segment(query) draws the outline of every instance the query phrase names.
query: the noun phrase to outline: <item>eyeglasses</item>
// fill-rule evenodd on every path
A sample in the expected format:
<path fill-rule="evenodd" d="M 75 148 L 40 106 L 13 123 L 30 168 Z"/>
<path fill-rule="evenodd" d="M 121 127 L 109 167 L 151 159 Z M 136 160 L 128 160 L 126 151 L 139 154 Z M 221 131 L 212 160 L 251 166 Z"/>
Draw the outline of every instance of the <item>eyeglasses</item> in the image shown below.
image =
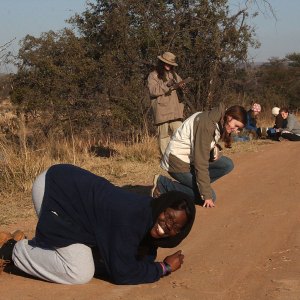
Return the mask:
<path fill-rule="evenodd" d="M 176 224 L 173 216 L 167 211 L 165 211 L 165 222 L 169 230 L 177 234 L 181 232 L 182 229 L 180 225 Z"/>

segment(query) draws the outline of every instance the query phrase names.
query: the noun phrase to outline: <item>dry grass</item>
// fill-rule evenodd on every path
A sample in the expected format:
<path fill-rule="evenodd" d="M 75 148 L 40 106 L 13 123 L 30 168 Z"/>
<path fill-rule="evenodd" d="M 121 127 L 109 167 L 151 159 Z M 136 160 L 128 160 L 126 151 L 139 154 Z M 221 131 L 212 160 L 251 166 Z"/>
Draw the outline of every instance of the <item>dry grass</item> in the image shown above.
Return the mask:
<path fill-rule="evenodd" d="M 232 148 L 226 149 L 228 148 L 224 148 L 223 153 L 228 156 L 229 156 L 235 153 L 248 152 L 257 152 L 260 146 L 263 145 L 277 143 L 268 139 L 259 139 L 257 140 L 253 140 L 246 142 L 236 142 L 232 143 Z"/>
<path fill-rule="evenodd" d="M 31 201 L 31 187 L 34 180 L 37 175 L 54 164 L 59 163 L 68 163 L 75 164 L 103 177 L 120 186 L 126 186 L 127 188 L 146 187 L 150 187 L 153 175 L 157 173 L 164 173 L 159 166 L 159 159 L 160 157 L 156 138 L 148 136 L 140 137 L 137 139 L 133 138 L 131 143 L 114 143 L 107 141 L 98 141 L 96 145 L 91 145 L 90 141 L 84 141 L 75 137 L 68 140 L 63 138 L 59 140 L 54 136 L 43 140 L 39 140 L 39 146 L 31 147 L 28 146 L 29 141 L 27 135 L 25 126 L 19 126 L 18 137 L 18 142 L 8 141 L 4 136 L 0 138 L 0 170 L 1 174 L 0 181 L 0 225 L 12 223 L 15 219 L 27 218 L 35 216 Z M 245 143 L 234 143 L 232 148 L 224 151 L 226 155 L 230 155 L 235 152 L 254 151 L 262 144 L 271 142 L 264 139 Z M 109 154 L 108 157 L 101 157 L 94 149 L 108 149 Z M 94 151 L 90 151 L 93 147 Z"/>
<path fill-rule="evenodd" d="M 1 174 L 0 181 L 0 225 L 10 223 L 17 218 L 25 218 L 29 216 L 34 216 L 31 200 L 31 190 L 32 184 L 37 175 L 54 164 L 59 163 L 69 163 L 77 165 L 106 178 L 119 185 L 128 184 L 134 185 L 136 182 L 146 184 L 150 182 L 153 174 L 159 171 L 159 153 L 155 137 L 146 136 L 138 143 L 133 142 L 128 144 L 107 143 L 107 141 L 100 147 L 110 147 L 112 156 L 106 158 L 98 156 L 96 152 L 91 150 L 91 143 L 74 138 L 69 140 L 65 139 L 58 140 L 54 137 L 48 139 L 40 142 L 38 148 L 32 149 L 28 146 L 27 136 L 19 131 L 18 142 L 12 142 L 7 140 L 4 136 L 0 137 L 0 170 Z"/>

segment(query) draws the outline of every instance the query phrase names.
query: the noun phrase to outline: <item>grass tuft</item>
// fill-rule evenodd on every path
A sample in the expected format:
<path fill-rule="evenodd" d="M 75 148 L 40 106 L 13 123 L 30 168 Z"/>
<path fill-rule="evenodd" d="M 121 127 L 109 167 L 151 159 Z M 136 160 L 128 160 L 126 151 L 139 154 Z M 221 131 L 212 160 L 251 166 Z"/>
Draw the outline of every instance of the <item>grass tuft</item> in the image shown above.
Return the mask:
<path fill-rule="evenodd" d="M 160 155 L 156 138 L 146 135 L 133 138 L 130 142 L 116 143 L 109 140 L 99 141 L 84 140 L 81 138 L 73 136 L 69 139 L 65 138 L 59 138 L 53 135 L 43 139 L 39 136 L 36 140 L 32 139 L 32 135 L 28 136 L 25 126 L 14 138 L 0 137 L 0 225 L 12 223 L 16 219 L 33 217 L 35 214 L 31 201 L 31 190 L 32 184 L 37 175 L 54 164 L 61 163 L 70 163 L 84 168 L 98 175 L 106 178 L 115 184 L 132 188 L 138 185 L 149 186 L 155 173 L 164 173 L 159 166 Z M 224 149 L 224 154 L 229 156 L 235 152 L 256 151 L 261 144 L 272 143 L 270 140 L 255 140 L 242 143 L 233 143 L 232 149 Z"/>

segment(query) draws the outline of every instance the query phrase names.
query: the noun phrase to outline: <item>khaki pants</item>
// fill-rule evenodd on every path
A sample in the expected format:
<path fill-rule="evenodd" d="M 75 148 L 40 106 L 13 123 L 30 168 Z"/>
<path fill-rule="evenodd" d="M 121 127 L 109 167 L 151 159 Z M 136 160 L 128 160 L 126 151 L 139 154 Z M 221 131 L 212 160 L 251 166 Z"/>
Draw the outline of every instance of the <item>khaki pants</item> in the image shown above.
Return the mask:
<path fill-rule="evenodd" d="M 176 130 L 181 126 L 182 122 L 183 121 L 172 121 L 168 122 L 158 125 L 158 138 L 160 150 L 162 155 L 163 155 L 167 147 L 171 137 L 169 133 L 169 130 L 171 130 L 172 134 L 173 135 Z"/>

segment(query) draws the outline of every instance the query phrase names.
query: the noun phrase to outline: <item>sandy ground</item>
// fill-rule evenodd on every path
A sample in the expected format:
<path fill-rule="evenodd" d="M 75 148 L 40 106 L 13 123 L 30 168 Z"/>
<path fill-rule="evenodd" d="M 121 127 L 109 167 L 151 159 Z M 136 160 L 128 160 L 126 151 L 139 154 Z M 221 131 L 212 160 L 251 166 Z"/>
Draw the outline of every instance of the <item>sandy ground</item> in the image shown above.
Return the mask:
<path fill-rule="evenodd" d="M 210 299 L 214 300 L 263 299 L 300 300 L 300 174 L 299 143 L 283 142 L 259 147 L 258 152 L 232 154 L 236 166 L 233 172 L 213 185 L 218 195 L 217 207 L 212 209 L 197 207 L 197 216 L 191 235 L 176 249 L 164 249 L 159 251 L 159 259 L 181 248 L 185 255 L 185 263 L 181 269 L 155 283 L 135 286 L 117 286 L 100 279 L 93 279 L 90 283 L 80 286 L 68 286 L 49 283 L 27 277 L 13 269 L 0 276 L 1 299 L 107 299 L 167 299 Z M 20 220 L 20 224 L 13 224 L 2 229 L 12 230 L 18 227 L 24 228 L 32 235 L 36 220 Z"/>

